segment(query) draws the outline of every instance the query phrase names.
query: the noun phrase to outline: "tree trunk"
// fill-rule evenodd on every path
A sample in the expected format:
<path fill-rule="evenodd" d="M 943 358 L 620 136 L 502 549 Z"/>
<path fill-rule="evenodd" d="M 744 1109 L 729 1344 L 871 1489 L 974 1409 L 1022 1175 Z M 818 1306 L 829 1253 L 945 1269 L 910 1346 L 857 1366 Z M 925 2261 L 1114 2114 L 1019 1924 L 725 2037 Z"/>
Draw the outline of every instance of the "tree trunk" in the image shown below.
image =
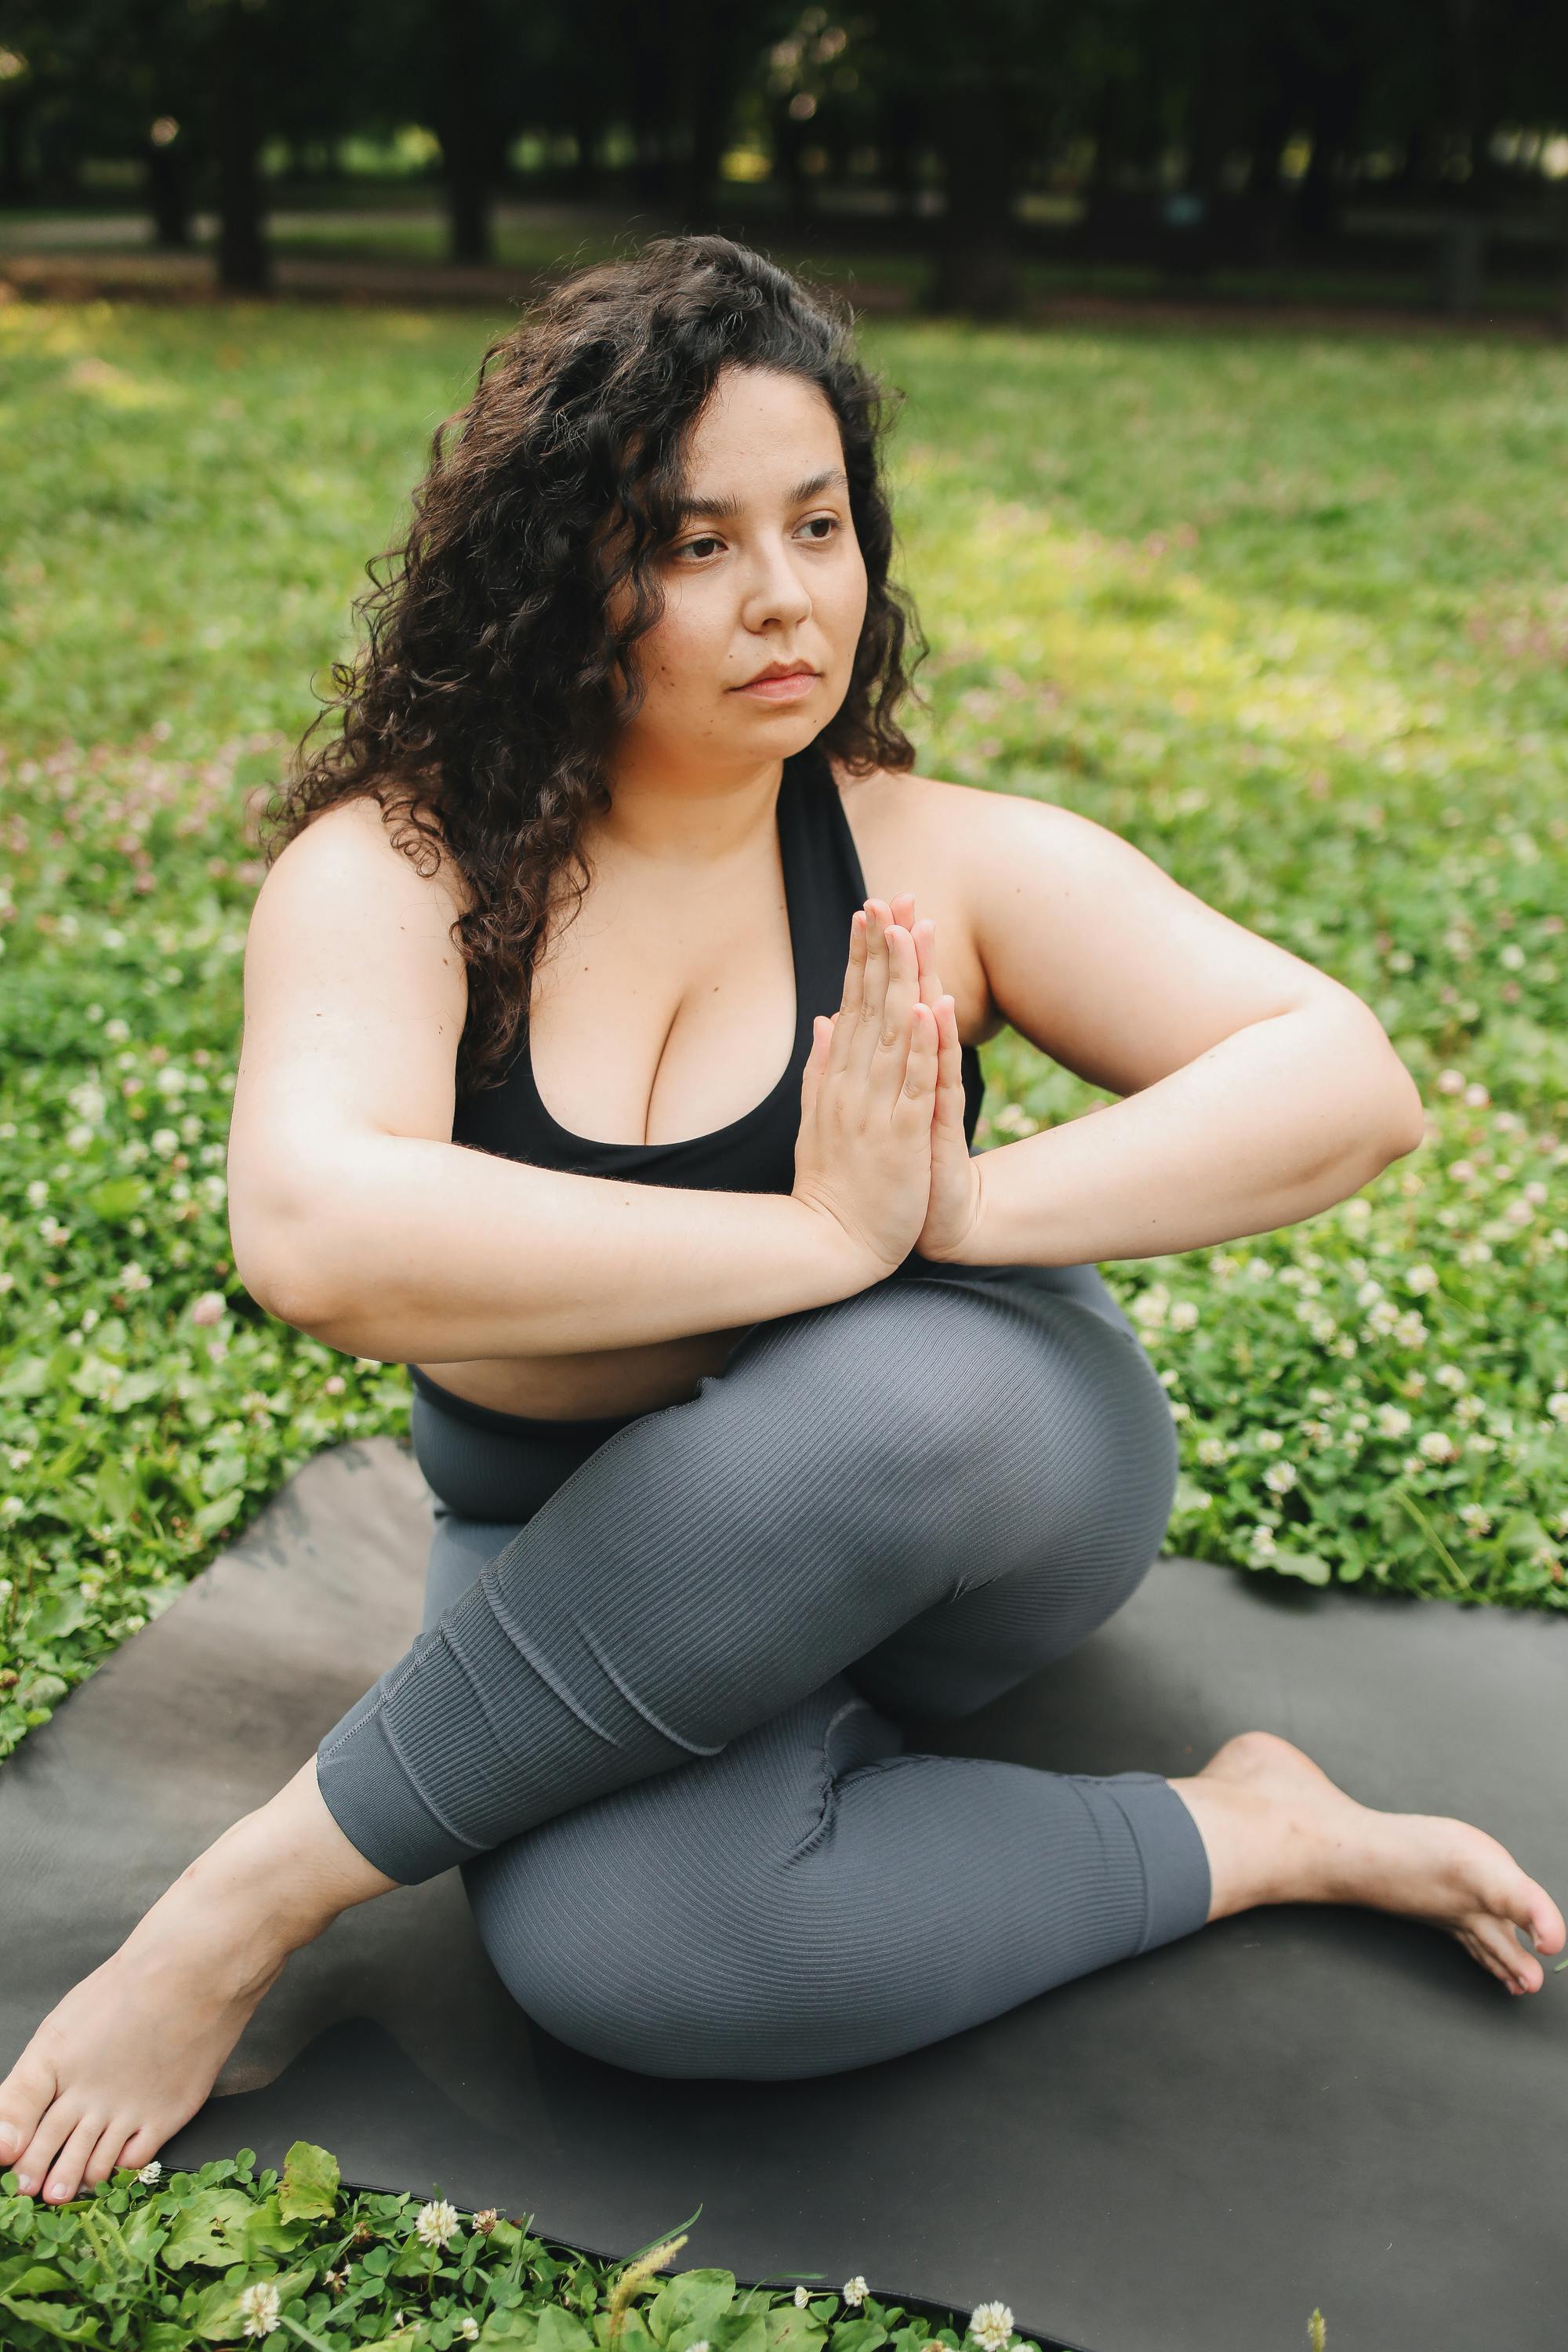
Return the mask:
<path fill-rule="evenodd" d="M 437 131 L 441 143 L 448 208 L 448 257 L 456 264 L 488 264 L 495 259 L 492 208 L 496 143 L 489 74 L 489 47 L 480 0 L 445 0 L 437 13 L 441 39 Z"/>
<path fill-rule="evenodd" d="M 18 206 L 27 202 L 31 194 L 26 171 L 26 149 L 30 102 L 26 97 L 18 96 L 0 104 L 0 204 Z"/>
<path fill-rule="evenodd" d="M 1021 293 L 1012 211 L 1012 160 L 1009 114 L 1000 79 L 980 63 L 968 63 L 957 72 L 933 123 L 945 163 L 946 211 L 938 229 L 936 258 L 926 305 L 932 312 L 1002 319 L 1016 312 Z"/>
<path fill-rule="evenodd" d="M 219 217 L 218 282 L 227 291 L 252 293 L 269 291 L 271 272 L 264 224 L 265 204 L 258 163 L 259 125 L 257 100 L 259 43 L 255 12 L 241 0 L 225 0 L 216 29 L 214 121 Z"/>
<path fill-rule="evenodd" d="M 149 142 L 145 152 L 147 203 L 153 220 L 155 247 L 162 251 L 186 251 L 192 247 L 189 145 L 183 132 L 166 146 Z"/>

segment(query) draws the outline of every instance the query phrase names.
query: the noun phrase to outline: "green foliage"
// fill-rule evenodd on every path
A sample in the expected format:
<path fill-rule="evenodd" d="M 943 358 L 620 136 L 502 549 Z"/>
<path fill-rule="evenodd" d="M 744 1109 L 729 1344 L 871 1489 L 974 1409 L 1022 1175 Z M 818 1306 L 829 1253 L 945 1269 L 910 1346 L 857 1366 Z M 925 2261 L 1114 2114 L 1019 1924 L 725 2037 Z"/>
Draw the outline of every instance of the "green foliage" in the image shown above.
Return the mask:
<path fill-rule="evenodd" d="M 463 2217 L 446 2199 L 342 2190 L 337 2161 L 327 2150 L 299 2141 L 288 2151 L 282 2181 L 247 2149 L 192 2172 L 124 2169 L 60 2208 L 16 2195 L 14 2172 L 0 2173 L 0 2336 L 8 2352 L 47 2352 L 61 2342 L 135 2352 L 197 2352 L 207 2345 L 258 2343 L 268 2352 L 352 2352 L 370 2344 L 441 2352 L 468 2344 L 531 2352 L 865 2352 L 942 2346 L 946 2352 L 1037 2352 L 999 2303 L 942 2326 L 874 2297 L 858 2276 L 837 2290 L 740 2288 L 732 2272 L 709 2267 L 653 2278 L 686 2239 L 678 2236 L 625 2271 L 531 2235 L 531 2215 L 514 2221 L 491 2210 Z"/>
<path fill-rule="evenodd" d="M 1107 1269 L 1170 1393 L 1184 1454 L 1170 1547 L 1259 1571 L 1561 1609 L 1568 1520 L 1568 602 L 1561 586 L 1559 451 L 1568 416 L 1568 353 L 1475 342 L 1228 335 L 1005 335 L 922 326 L 867 331 L 868 352 L 910 398 L 893 451 L 905 565 L 936 653 L 918 675 L 931 704 L 923 772 L 1058 801 L 1116 829 L 1209 903 L 1331 972 L 1372 1004 L 1424 1090 L 1429 1139 L 1357 1197 L 1278 1234 Z M 478 314 L 242 307 L 212 310 L 0 309 L 8 538 L 0 601 L 0 1756 L 140 1627 L 319 1449 L 407 1426 L 403 1368 L 344 1358 L 261 1313 L 232 1273 L 223 1170 L 240 1028 L 242 946 L 258 868 L 247 808 L 312 710 L 308 680 L 348 647 L 347 611 L 367 556 L 395 534 L 431 427 L 462 400 L 493 320 Z M 1015 1034 L 986 1046 L 986 1149 L 1079 1113 L 1101 1097 Z"/>

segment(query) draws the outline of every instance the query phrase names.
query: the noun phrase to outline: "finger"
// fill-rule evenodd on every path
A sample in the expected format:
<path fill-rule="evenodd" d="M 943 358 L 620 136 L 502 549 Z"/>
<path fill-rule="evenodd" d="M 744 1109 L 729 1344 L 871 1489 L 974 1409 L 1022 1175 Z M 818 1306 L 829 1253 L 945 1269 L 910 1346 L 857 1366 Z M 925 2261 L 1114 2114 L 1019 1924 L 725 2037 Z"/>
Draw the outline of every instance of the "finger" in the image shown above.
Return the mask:
<path fill-rule="evenodd" d="M 934 1009 L 939 1036 L 935 1114 L 938 1128 L 944 1135 L 951 1131 L 968 1149 L 963 1131 L 965 1103 L 962 1067 L 962 1048 L 957 1028 L 955 1002 L 950 993 L 942 995 Z"/>
<path fill-rule="evenodd" d="M 866 903 L 867 924 L 865 969 L 858 1018 L 848 1041 L 848 1067 L 862 1086 L 868 1084 L 879 1047 L 885 1018 L 888 986 L 891 966 L 886 935 L 889 917 L 885 901 L 870 898 Z"/>
<path fill-rule="evenodd" d="M 864 908 L 857 909 L 851 919 L 851 945 L 841 1004 L 828 1048 L 826 1067 L 839 1073 L 849 1066 L 851 1045 L 858 1031 L 862 1005 L 869 927 Z"/>
<path fill-rule="evenodd" d="M 933 1096 L 936 1087 L 939 1057 L 936 1023 L 930 1008 L 916 1001 L 911 1004 L 908 1017 L 911 1024 L 904 1073 L 889 1117 L 894 1134 L 910 1142 L 931 1136 Z"/>
<path fill-rule="evenodd" d="M 921 979 L 921 1000 L 935 1010 L 942 992 L 941 981 L 937 971 L 934 948 L 935 924 L 931 918 L 923 918 L 910 929 L 916 948 Z"/>
<path fill-rule="evenodd" d="M 889 975 L 868 1085 L 874 1098 L 885 1104 L 889 1111 L 904 1081 L 911 1038 L 910 1013 L 920 1003 L 918 977 L 913 944 L 903 926 L 889 925 L 885 939 Z"/>
<path fill-rule="evenodd" d="M 803 1116 L 809 1115 L 815 1104 L 826 1055 L 826 1046 L 832 1034 L 831 1025 L 826 1016 L 814 1015 L 812 1044 L 802 1074 L 802 1097 Z"/>

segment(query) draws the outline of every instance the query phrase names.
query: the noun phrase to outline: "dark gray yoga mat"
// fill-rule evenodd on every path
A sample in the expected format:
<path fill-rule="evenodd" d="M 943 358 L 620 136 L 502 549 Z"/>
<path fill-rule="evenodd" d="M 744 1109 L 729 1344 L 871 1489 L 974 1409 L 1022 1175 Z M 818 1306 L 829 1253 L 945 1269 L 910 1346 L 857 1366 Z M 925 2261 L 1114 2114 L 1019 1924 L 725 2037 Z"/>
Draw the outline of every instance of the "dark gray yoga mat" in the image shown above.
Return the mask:
<path fill-rule="evenodd" d="M 662 2082 L 590 2061 L 533 2026 L 511 2003 L 478 1945 L 456 1872 L 352 1910 L 287 1968 L 196 2116 L 162 2151 L 171 2169 L 250 2146 L 269 2165 L 300 2136 L 331 2147 L 348 2181 L 532 2215 L 539 2233 L 598 2254 L 626 2255 L 703 2208 L 679 2263 L 731 2267 L 743 2282 L 816 2272 L 832 2287 L 860 2272 L 877 2294 L 957 2307 L 1003 2299 L 1024 2334 L 1101 2352 L 1300 2352 L 1316 2304 L 1333 2352 L 1562 2352 L 1568 2336 L 1563 2118 L 1568 2112 L 1568 1972 L 1515 2000 L 1439 1930 L 1367 1911 L 1304 1906 L 1261 1908 L 1063 1987 L 950 2041 L 860 2072 L 799 2083 Z M 110 1951 L 165 1885 L 225 1825 L 273 1793 L 417 1630 L 429 1527 L 427 1490 L 409 1454 L 384 1437 L 321 1455 L 274 1500 L 248 1531 L 0 1767 L 0 2072 L 11 2064 L 47 2007 Z M 1191 1772 L 1233 1731 L 1263 1726 L 1297 1741 L 1355 1797 L 1387 1809 L 1458 1814 L 1496 1834 L 1562 1903 L 1568 1900 L 1568 1821 L 1562 1781 L 1568 1623 L 1359 1592 L 1314 1591 L 1172 1559 L 1084 1648 L 975 1717 L 910 1743 L 1069 1770 Z M 986 1932 L 984 1919 L 940 1922 L 942 1934 Z"/>

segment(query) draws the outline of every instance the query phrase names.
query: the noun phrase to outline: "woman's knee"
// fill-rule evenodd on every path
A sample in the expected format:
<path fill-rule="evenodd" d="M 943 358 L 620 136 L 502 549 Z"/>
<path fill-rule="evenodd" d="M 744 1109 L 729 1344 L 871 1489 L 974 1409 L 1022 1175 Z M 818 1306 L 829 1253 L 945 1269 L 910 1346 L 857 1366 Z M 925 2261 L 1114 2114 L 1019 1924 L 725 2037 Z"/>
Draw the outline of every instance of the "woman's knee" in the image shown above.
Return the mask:
<path fill-rule="evenodd" d="M 550 1838 L 555 1824 L 465 1865 L 463 1873 L 481 1941 L 507 1989 L 527 2014 L 557 2039 L 592 2057 L 650 2075 L 700 2078 L 770 2073 L 764 2045 L 787 2024 L 792 1988 L 777 1979 L 778 1943 L 770 1909 L 750 1890 L 729 1896 L 716 1879 L 709 1903 L 677 1896 L 667 1887 L 660 1856 L 632 1852 L 617 1835 L 595 1839 L 589 1806 L 565 1840 Z"/>
<path fill-rule="evenodd" d="M 831 1466 L 837 1452 L 858 1479 L 900 1488 L 911 1478 L 932 1504 L 976 1468 L 977 1452 L 1004 1447 L 1030 1383 L 1036 1328 L 1016 1310 L 978 1290 L 911 1281 L 879 1285 L 828 1306 L 756 1328 L 723 1372 L 699 1385 L 809 1449 L 810 1463 Z"/>

